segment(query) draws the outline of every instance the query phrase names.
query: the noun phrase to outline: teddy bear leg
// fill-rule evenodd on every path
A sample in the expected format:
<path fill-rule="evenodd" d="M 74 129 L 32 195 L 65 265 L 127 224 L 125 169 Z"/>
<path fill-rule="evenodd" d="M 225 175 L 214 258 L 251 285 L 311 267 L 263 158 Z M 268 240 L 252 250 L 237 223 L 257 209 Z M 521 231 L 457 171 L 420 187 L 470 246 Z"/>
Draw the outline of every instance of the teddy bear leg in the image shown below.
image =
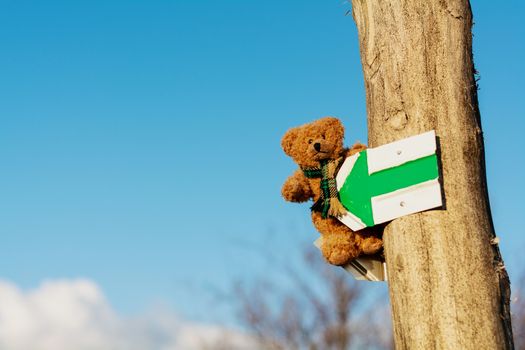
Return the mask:
<path fill-rule="evenodd" d="M 367 255 L 374 254 L 381 250 L 383 246 L 382 239 L 378 237 L 380 234 L 377 228 L 373 227 L 375 228 L 370 228 L 362 230 L 356 233 L 361 239 L 359 245 L 363 253 Z"/>
<path fill-rule="evenodd" d="M 356 237 L 353 231 L 341 223 L 336 219 L 330 217 L 325 219 L 322 218 L 320 213 L 316 212 L 312 212 L 312 219 L 315 226 L 322 236 L 321 250 L 326 260 L 333 265 L 343 265 L 355 258 L 360 254 L 360 250 L 357 244 Z"/>

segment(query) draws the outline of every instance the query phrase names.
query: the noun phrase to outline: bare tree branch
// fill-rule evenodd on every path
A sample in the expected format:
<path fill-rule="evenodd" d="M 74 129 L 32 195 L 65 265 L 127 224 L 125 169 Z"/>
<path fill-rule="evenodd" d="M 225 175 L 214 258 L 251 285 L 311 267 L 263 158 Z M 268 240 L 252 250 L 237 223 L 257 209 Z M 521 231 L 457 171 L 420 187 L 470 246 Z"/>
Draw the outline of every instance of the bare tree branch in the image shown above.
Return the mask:
<path fill-rule="evenodd" d="M 357 282 L 342 269 L 326 264 L 321 258 L 319 252 L 311 248 L 305 250 L 301 269 L 294 268 L 292 264 L 277 264 L 275 271 L 281 272 L 277 279 L 273 274 L 272 281 L 279 280 L 278 284 L 262 278 L 254 282 L 239 282 L 234 286 L 235 306 L 241 323 L 257 340 L 261 348 L 267 349 L 318 350 L 316 349 L 343 350 L 356 348 L 385 349 L 392 348 L 391 328 L 389 315 L 383 315 L 388 308 L 385 295 L 370 306 L 363 291 L 365 282 Z M 381 316 L 372 316 L 379 312 Z"/>

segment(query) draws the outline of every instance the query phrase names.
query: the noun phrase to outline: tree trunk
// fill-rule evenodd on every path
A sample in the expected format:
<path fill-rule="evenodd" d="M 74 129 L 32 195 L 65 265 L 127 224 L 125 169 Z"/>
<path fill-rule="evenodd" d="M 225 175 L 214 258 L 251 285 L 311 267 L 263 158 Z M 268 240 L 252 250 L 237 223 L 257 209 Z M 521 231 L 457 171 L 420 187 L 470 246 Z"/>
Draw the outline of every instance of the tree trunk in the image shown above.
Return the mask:
<path fill-rule="evenodd" d="M 394 220 L 386 226 L 384 234 L 385 256 L 387 265 L 396 349 L 513 349 L 509 307 L 510 286 L 494 233 L 486 185 L 483 141 L 477 97 L 477 88 L 472 56 L 472 15 L 468 0 L 352 0 L 354 17 L 358 30 L 367 101 L 369 140 L 371 148 L 433 129 L 437 132 L 445 206 L 441 209 L 428 211 Z"/>

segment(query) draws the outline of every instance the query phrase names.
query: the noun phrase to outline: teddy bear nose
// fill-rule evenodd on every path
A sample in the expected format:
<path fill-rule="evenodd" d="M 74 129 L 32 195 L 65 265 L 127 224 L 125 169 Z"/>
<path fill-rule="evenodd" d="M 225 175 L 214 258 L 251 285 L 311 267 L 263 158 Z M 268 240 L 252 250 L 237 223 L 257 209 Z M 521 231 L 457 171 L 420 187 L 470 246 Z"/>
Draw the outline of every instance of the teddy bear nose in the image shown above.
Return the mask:
<path fill-rule="evenodd" d="M 321 144 L 319 143 L 315 143 L 314 146 L 314 148 L 318 153 L 321 149 Z"/>

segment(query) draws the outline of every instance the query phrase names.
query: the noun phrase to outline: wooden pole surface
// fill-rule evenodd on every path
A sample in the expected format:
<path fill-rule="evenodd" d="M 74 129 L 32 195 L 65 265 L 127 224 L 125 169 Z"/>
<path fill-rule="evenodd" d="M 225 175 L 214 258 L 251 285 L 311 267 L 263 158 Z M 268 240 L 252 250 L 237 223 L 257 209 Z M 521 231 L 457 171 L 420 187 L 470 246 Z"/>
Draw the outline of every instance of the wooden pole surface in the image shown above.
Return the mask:
<path fill-rule="evenodd" d="M 369 146 L 374 147 L 430 130 L 436 130 L 442 171 L 445 205 L 443 209 L 424 212 L 397 219 L 385 226 L 384 239 L 396 349 L 513 349 L 509 307 L 510 290 L 509 281 L 495 237 L 488 198 L 485 172 L 483 139 L 477 97 L 477 87 L 472 55 L 472 16 L 469 1 L 456 0 L 352 0 L 353 16 L 357 25 L 366 92 L 368 118 Z"/>

